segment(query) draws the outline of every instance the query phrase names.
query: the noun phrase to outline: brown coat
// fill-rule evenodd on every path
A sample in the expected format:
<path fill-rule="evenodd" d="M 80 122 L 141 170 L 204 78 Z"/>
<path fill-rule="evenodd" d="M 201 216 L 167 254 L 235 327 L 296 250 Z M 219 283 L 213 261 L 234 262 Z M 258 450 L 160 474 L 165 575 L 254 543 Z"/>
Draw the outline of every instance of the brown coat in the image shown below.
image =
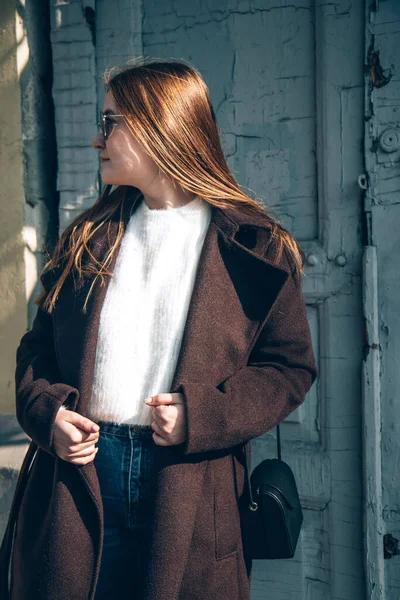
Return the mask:
<path fill-rule="evenodd" d="M 205 238 L 178 361 L 170 392 L 182 392 L 186 405 L 188 436 L 185 444 L 165 448 L 165 460 L 157 475 L 156 517 L 152 531 L 152 551 L 146 579 L 148 584 L 142 600 L 249 600 L 251 563 L 243 554 L 237 504 L 244 485 L 242 444 L 268 431 L 300 405 L 317 374 L 301 286 L 297 285 L 285 253 L 277 265 L 264 216 L 247 216 L 244 211 L 213 208 L 210 225 Z M 95 461 L 80 467 L 59 459 L 52 446 L 52 426 L 60 405 L 67 400 L 71 408 L 85 416 L 91 392 L 99 317 L 107 286 L 96 286 L 86 314 L 81 311 L 89 283 L 76 293 L 66 285 L 51 316 L 39 310 L 31 331 L 23 336 L 17 354 L 17 414 L 20 424 L 33 440 L 23 464 L 0 556 L 0 597 L 15 600 L 92 600 L 100 565 L 103 531 L 102 503 Z M 107 237 L 101 229 L 93 246 L 100 255 L 104 252 Z M 7 574 L 11 555 L 12 592 L 8 591 Z M 114 221 L 111 236 L 117 232 Z"/>

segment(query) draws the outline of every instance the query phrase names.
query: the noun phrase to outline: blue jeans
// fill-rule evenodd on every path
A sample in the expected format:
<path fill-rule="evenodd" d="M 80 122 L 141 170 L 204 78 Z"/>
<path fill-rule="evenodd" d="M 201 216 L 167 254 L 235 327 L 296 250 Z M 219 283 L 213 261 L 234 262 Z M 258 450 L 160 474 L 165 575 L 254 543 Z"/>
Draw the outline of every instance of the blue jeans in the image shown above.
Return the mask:
<path fill-rule="evenodd" d="M 142 578 L 149 551 L 149 529 L 153 514 L 157 457 L 160 447 L 156 445 L 152 437 L 153 431 L 150 426 L 131 425 L 97 421 L 100 427 L 98 446 L 99 450 L 94 460 L 99 480 L 104 509 L 104 521 L 105 525 L 103 551 L 99 577 L 94 600 L 125 599 L 140 599 L 143 586 Z"/>

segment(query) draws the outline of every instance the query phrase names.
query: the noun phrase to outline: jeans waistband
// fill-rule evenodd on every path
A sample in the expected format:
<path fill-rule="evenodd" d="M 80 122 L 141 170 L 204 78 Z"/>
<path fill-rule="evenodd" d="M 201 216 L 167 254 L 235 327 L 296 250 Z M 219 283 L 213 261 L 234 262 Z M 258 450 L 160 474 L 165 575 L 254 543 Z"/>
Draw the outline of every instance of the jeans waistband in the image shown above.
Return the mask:
<path fill-rule="evenodd" d="M 128 438 L 137 437 L 149 438 L 153 435 L 153 430 L 150 425 L 144 425 L 124 423 L 120 424 L 114 422 L 98 420 L 96 422 L 100 428 L 100 433 L 106 433 L 119 436 Z"/>

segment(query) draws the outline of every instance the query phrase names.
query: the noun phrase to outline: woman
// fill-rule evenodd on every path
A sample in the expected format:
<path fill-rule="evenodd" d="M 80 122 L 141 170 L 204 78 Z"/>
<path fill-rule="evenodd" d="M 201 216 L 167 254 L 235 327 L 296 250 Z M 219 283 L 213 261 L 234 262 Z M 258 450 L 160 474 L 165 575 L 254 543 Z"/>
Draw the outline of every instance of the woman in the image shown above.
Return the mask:
<path fill-rule="evenodd" d="M 22 427 L 33 440 L 22 468 L 1 553 L 2 597 L 17 600 L 98 600 L 109 597 L 148 600 L 249 600 L 251 563 L 243 553 L 238 503 L 244 488 L 243 445 L 277 425 L 302 402 L 317 374 L 301 286 L 303 255 L 294 238 L 257 202 L 244 194 L 227 167 L 207 87 L 197 70 L 182 61 L 143 60 L 108 73 L 106 98 L 101 116 L 101 131 L 92 144 L 100 153 L 104 189 L 97 202 L 66 229 L 42 275 L 43 290 L 32 330 L 23 336 L 17 354 L 17 416 Z M 6 580 L 12 556 L 10 584 Z"/>

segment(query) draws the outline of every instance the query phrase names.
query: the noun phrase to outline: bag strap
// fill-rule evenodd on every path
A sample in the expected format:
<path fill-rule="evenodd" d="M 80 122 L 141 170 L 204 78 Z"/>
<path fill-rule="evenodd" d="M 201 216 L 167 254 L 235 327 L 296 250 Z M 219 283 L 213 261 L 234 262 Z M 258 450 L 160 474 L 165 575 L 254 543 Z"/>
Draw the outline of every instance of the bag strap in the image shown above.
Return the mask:
<path fill-rule="evenodd" d="M 280 430 L 279 423 L 276 427 L 277 433 L 277 457 L 280 461 L 281 459 L 281 449 L 280 434 Z"/>
<path fill-rule="evenodd" d="M 250 477 L 246 444 L 244 444 L 245 464 L 245 474 L 247 485 L 250 501 L 249 506 L 250 510 L 255 511 L 258 509 L 258 503 L 254 502 L 252 494 Z M 281 454 L 280 431 L 279 423 L 276 427 L 277 431 L 277 456 L 280 461 L 281 459 Z"/>

